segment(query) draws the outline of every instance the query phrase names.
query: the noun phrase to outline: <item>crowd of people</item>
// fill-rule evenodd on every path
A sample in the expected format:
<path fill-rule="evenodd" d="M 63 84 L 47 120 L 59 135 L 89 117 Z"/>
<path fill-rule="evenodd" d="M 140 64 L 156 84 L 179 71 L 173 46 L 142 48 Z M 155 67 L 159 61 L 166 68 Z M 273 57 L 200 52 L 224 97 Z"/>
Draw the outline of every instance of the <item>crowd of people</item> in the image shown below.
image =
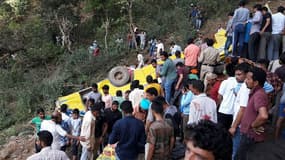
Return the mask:
<path fill-rule="evenodd" d="M 148 75 L 146 79 L 147 84 L 143 85 L 137 80 L 131 81 L 130 90 L 123 92 L 119 89 L 114 97 L 110 95 L 108 84 L 99 89 L 96 83 L 92 84 L 92 91 L 83 100 L 85 107 L 85 114 L 81 118 L 79 109 L 73 109 L 70 113 L 68 106 L 64 104 L 49 116 L 45 115 L 44 109 L 38 108 L 38 116 L 32 119 L 37 135 L 35 146 L 36 154 L 27 159 L 31 160 L 40 159 L 46 157 L 53 159 L 69 159 L 65 152 L 71 150 L 72 159 L 88 160 L 97 158 L 106 146 L 115 148 L 115 156 L 117 160 L 151 160 L 161 159 L 165 160 L 173 158 L 172 152 L 179 141 L 185 144 L 184 160 L 197 159 L 246 160 L 250 154 L 250 149 L 255 146 L 260 145 L 269 138 L 271 133 L 268 128 L 272 123 L 275 130 L 274 136 L 277 140 L 285 135 L 280 136 L 285 115 L 285 54 L 284 50 L 285 22 L 284 7 L 280 6 L 275 14 L 269 13 L 268 8 L 258 4 L 253 6 L 254 14 L 250 17 L 250 11 L 245 7 L 245 3 L 241 0 L 240 6 L 234 13 L 229 13 L 229 21 L 227 25 L 227 40 L 225 46 L 225 59 L 221 58 L 218 50 L 213 47 L 215 40 L 210 38 L 201 39 L 189 38 L 183 52 L 182 47 L 173 42 L 170 45 L 168 52 L 161 40 L 154 37 L 150 40 L 149 52 L 150 62 L 155 71 L 155 77 Z M 142 54 L 138 53 L 139 69 L 145 65 Z M 279 60 L 280 66 L 276 69 L 270 67 L 270 63 L 275 60 Z M 169 56 L 174 54 L 176 58 L 172 60 Z M 233 49 L 231 53 L 229 49 L 232 43 Z M 144 43 L 140 45 L 143 50 Z M 163 64 L 157 63 L 163 60 Z"/>

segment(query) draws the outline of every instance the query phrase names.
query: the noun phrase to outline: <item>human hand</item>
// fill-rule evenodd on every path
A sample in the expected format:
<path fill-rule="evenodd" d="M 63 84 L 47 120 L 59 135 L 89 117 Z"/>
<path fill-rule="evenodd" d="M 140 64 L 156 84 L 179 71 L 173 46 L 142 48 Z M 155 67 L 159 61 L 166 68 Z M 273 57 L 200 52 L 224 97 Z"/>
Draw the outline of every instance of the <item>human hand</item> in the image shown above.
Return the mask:
<path fill-rule="evenodd" d="M 253 131 L 258 135 L 262 134 L 265 130 L 263 126 L 259 126 L 261 127 L 253 127 Z"/>
<path fill-rule="evenodd" d="M 233 137 L 236 131 L 236 128 L 235 127 L 231 127 L 229 130 L 230 133 Z"/>
<path fill-rule="evenodd" d="M 78 140 L 83 142 L 87 141 L 86 140 L 84 136 L 77 137 L 80 138 Z"/>

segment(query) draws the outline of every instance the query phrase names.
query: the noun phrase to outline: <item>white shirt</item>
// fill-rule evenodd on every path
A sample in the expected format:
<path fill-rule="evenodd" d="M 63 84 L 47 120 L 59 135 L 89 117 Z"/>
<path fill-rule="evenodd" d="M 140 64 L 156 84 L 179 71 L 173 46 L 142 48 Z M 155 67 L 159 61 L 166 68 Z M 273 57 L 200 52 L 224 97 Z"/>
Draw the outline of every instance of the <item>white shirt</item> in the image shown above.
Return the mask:
<path fill-rule="evenodd" d="M 236 97 L 234 93 L 234 90 L 238 83 L 237 82 L 235 77 L 230 77 L 226 80 L 225 80 L 222 82 L 218 92 L 223 98 L 219 108 L 219 112 L 225 114 L 229 115 L 233 115 L 234 111 L 234 104 Z"/>
<path fill-rule="evenodd" d="M 241 86 L 240 90 L 238 91 L 234 105 L 234 112 L 233 121 L 235 120 L 239 111 L 240 107 L 246 107 L 248 102 L 249 97 L 250 89 L 247 88 L 246 83 L 243 83 Z"/>
<path fill-rule="evenodd" d="M 174 55 L 176 51 L 178 51 L 182 52 L 182 48 L 178 45 L 175 44 L 174 46 L 170 48 L 172 56 L 173 55 Z"/>
<path fill-rule="evenodd" d="M 161 42 L 156 45 L 157 49 L 157 53 L 159 53 L 160 50 L 164 51 L 164 44 Z"/>
<path fill-rule="evenodd" d="M 66 154 L 65 152 L 59 150 L 55 150 L 50 147 L 45 147 L 43 148 L 42 148 L 40 152 L 33 155 L 27 158 L 27 160 L 69 160 L 69 158 Z"/>
<path fill-rule="evenodd" d="M 200 120 L 205 119 L 210 120 L 213 122 L 217 123 L 217 113 L 216 108 L 217 110 L 216 102 L 210 98 L 205 95 L 207 94 L 203 93 L 202 94 L 195 96 L 191 102 L 190 107 L 188 124 L 195 123 L 196 123 Z"/>
<path fill-rule="evenodd" d="M 112 96 L 108 94 L 109 95 L 103 95 L 102 97 L 102 101 L 105 102 L 105 109 L 113 107 L 112 106 Z"/>
<path fill-rule="evenodd" d="M 86 141 L 84 142 L 80 141 L 80 142 L 82 146 L 87 148 L 91 147 L 91 143 L 94 142 L 95 138 L 94 135 L 95 137 L 95 127 L 94 129 L 95 125 L 95 121 L 96 119 L 93 115 L 91 111 L 87 111 L 84 116 L 83 118 L 83 122 L 82 123 L 80 136 L 81 136 L 85 137 Z"/>
<path fill-rule="evenodd" d="M 80 136 L 80 134 L 82 122 L 81 118 L 73 119 L 73 117 L 70 121 L 71 126 L 72 130 L 71 131 L 73 136 Z"/>
<path fill-rule="evenodd" d="M 283 13 L 278 12 L 278 13 L 272 15 L 272 34 L 281 34 L 284 28 L 285 24 L 285 15 L 281 14 Z"/>
<path fill-rule="evenodd" d="M 50 132 L 51 133 L 53 137 L 53 141 L 51 146 L 52 148 L 53 149 L 60 150 L 61 145 L 60 136 L 64 137 L 68 134 L 67 133 L 60 125 L 61 124 L 57 124 L 52 120 L 44 120 L 41 125 L 41 129 L 40 129 L 41 131 L 45 130 Z"/>
<path fill-rule="evenodd" d="M 100 102 L 101 102 L 101 98 L 102 98 L 101 94 L 98 92 L 96 92 L 96 93 L 92 91 L 93 92 L 88 93 L 87 97 L 88 101 L 90 98 L 94 99 L 95 103 Z"/>
<path fill-rule="evenodd" d="M 137 107 L 138 105 L 139 107 L 140 102 L 144 96 L 144 90 L 143 90 L 136 88 L 134 90 L 130 92 L 129 97 L 129 99 L 132 103 L 133 108 Z"/>

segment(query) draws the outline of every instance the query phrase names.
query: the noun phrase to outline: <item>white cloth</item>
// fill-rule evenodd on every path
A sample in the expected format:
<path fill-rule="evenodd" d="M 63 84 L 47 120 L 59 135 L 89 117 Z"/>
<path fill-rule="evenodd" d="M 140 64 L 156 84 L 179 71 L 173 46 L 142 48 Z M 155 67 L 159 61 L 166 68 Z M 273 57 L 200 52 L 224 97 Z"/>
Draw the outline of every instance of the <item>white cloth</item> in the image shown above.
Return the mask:
<path fill-rule="evenodd" d="M 73 117 L 70 121 L 71 127 L 71 132 L 73 136 L 80 136 L 80 134 L 82 122 L 81 118 L 73 119 Z"/>
<path fill-rule="evenodd" d="M 247 105 L 249 97 L 250 89 L 247 88 L 246 83 L 243 83 L 241 86 L 241 87 L 237 94 L 234 105 L 233 123 L 236 118 L 239 111 L 240 107 L 247 107 Z"/>
<path fill-rule="evenodd" d="M 173 55 L 174 55 L 176 51 L 178 51 L 182 52 L 182 50 L 181 46 L 175 44 L 174 46 L 170 48 L 172 56 Z"/>
<path fill-rule="evenodd" d="M 100 102 L 102 97 L 100 93 L 98 92 L 96 92 L 96 93 L 92 91 L 93 92 L 88 93 L 87 97 L 88 101 L 90 98 L 94 99 L 95 103 Z"/>
<path fill-rule="evenodd" d="M 51 133 L 53 137 L 53 141 L 51 147 L 53 149 L 60 150 L 61 145 L 60 136 L 64 137 L 68 134 L 67 133 L 59 124 L 57 124 L 52 120 L 44 120 L 41 125 L 41 129 L 40 129 L 41 131 L 45 130 L 50 132 Z"/>
<path fill-rule="evenodd" d="M 284 28 L 285 24 L 285 15 L 281 14 L 283 13 L 278 12 L 278 13 L 272 15 L 272 34 L 281 34 Z"/>
<path fill-rule="evenodd" d="M 164 45 L 161 41 L 160 43 L 156 44 L 156 49 L 157 47 L 156 53 L 157 51 L 157 57 L 160 58 L 159 55 L 160 57 L 160 50 L 163 51 L 164 51 Z"/>
<path fill-rule="evenodd" d="M 138 54 L 137 57 L 138 63 L 138 67 L 136 68 L 142 68 L 144 65 L 144 59 L 142 54 Z"/>
<path fill-rule="evenodd" d="M 105 109 L 113 107 L 112 106 L 112 97 L 109 93 L 108 95 L 103 95 L 102 97 L 102 101 L 105 102 Z"/>
<path fill-rule="evenodd" d="M 234 111 L 234 104 L 236 97 L 235 93 L 234 95 L 234 90 L 238 83 L 237 82 L 235 77 L 229 77 L 228 79 L 223 81 L 221 84 L 218 92 L 223 98 L 219 108 L 219 112 L 225 114 L 229 115 L 233 115 Z"/>
<path fill-rule="evenodd" d="M 92 147 L 90 146 L 95 144 L 91 144 L 95 139 L 94 135 L 95 130 L 94 126 L 95 128 L 95 122 L 96 118 L 93 115 L 91 111 L 87 111 L 84 116 L 83 119 L 81 130 L 80 136 L 81 136 L 85 137 L 86 141 L 84 142 L 80 141 L 80 142 L 82 146 L 87 148 Z"/>
<path fill-rule="evenodd" d="M 205 95 L 207 94 L 202 93 L 202 94 L 195 96 L 191 102 L 190 107 L 188 124 L 195 123 L 196 123 L 200 120 L 205 119 L 211 120 L 213 122 L 217 123 L 217 109 L 216 102 L 210 98 Z"/>
<path fill-rule="evenodd" d="M 144 90 L 143 90 L 136 88 L 134 90 L 130 92 L 129 97 L 129 99 L 132 103 L 133 108 L 137 107 L 138 105 L 139 107 L 140 102 L 144 96 Z"/>
<path fill-rule="evenodd" d="M 55 150 L 50 147 L 45 147 L 43 148 L 42 148 L 40 152 L 33 155 L 27 158 L 27 160 L 69 160 L 69 158 L 66 154 L 65 152 L 59 150 Z"/>

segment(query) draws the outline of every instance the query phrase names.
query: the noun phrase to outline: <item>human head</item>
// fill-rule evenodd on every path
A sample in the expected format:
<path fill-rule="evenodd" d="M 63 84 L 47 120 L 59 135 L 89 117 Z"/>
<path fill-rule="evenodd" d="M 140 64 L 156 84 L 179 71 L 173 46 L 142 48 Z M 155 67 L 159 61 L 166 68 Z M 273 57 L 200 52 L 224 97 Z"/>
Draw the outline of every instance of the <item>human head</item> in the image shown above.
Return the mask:
<path fill-rule="evenodd" d="M 246 3 L 245 4 L 245 0 L 241 0 L 239 3 L 240 8 L 241 7 L 244 7 Z"/>
<path fill-rule="evenodd" d="M 125 114 L 132 114 L 133 110 L 133 109 L 131 101 L 126 101 L 128 100 L 124 101 L 121 103 L 121 109 L 124 113 Z"/>
<path fill-rule="evenodd" d="M 198 159 L 213 160 L 227 160 L 231 159 L 232 153 L 232 140 L 231 136 L 227 130 L 220 125 L 208 120 L 202 120 L 197 123 L 192 124 L 187 127 L 186 130 L 185 139 L 186 143 L 185 160 L 194 160 Z"/>
<path fill-rule="evenodd" d="M 160 54 L 160 58 L 163 62 L 164 61 L 169 58 L 167 57 L 169 56 L 167 52 L 165 51 L 164 51 Z"/>
<path fill-rule="evenodd" d="M 231 11 L 231 12 L 228 13 L 228 17 L 231 18 L 232 18 L 234 14 L 235 13 Z"/>
<path fill-rule="evenodd" d="M 44 119 L 45 115 L 45 112 L 43 108 L 38 108 L 37 111 L 38 116 L 42 119 Z"/>
<path fill-rule="evenodd" d="M 149 84 L 153 82 L 153 79 L 151 75 L 148 75 L 146 78 L 146 82 Z"/>
<path fill-rule="evenodd" d="M 182 62 L 178 62 L 176 65 L 177 70 L 178 69 L 184 67 L 184 64 Z"/>
<path fill-rule="evenodd" d="M 238 82 L 239 83 L 245 82 L 243 81 L 246 79 L 246 75 L 250 68 L 250 65 L 248 63 L 244 62 L 245 63 L 242 63 L 236 66 L 235 71 L 235 75 L 236 79 Z"/>
<path fill-rule="evenodd" d="M 93 106 L 95 104 L 95 100 L 93 98 L 89 98 L 88 100 L 88 104 L 89 106 Z"/>
<path fill-rule="evenodd" d="M 117 90 L 116 93 L 117 98 L 118 97 L 122 97 L 123 95 L 121 90 Z"/>
<path fill-rule="evenodd" d="M 209 38 L 207 41 L 207 46 L 212 47 L 214 44 L 214 40 Z"/>
<path fill-rule="evenodd" d="M 265 71 L 267 71 L 270 61 L 266 59 L 259 59 L 260 60 L 257 60 L 256 64 L 258 65 L 256 66 L 264 70 Z"/>
<path fill-rule="evenodd" d="M 91 106 L 91 112 L 94 117 L 98 117 L 100 114 L 100 112 L 102 108 L 102 104 L 99 102 L 97 103 L 95 103 L 94 106 Z"/>
<path fill-rule="evenodd" d="M 126 90 L 128 91 L 125 91 L 124 95 L 124 99 L 127 100 L 129 100 L 129 95 L 131 91 L 130 90 Z"/>
<path fill-rule="evenodd" d="M 75 120 L 76 119 L 79 117 L 79 109 L 75 108 L 75 110 L 74 108 L 72 112 L 72 116 Z"/>
<path fill-rule="evenodd" d="M 194 38 L 190 37 L 187 41 L 187 43 L 188 45 L 193 43 L 194 42 Z"/>
<path fill-rule="evenodd" d="M 158 96 L 153 100 L 162 104 L 164 110 L 168 105 L 168 104 L 164 97 L 162 96 Z"/>
<path fill-rule="evenodd" d="M 263 87 L 266 80 L 266 72 L 260 68 L 256 67 L 253 67 L 247 74 L 246 78 L 246 82 L 247 88 L 252 89 L 258 86 Z"/>
<path fill-rule="evenodd" d="M 56 111 L 54 111 L 51 116 L 51 119 L 57 124 L 61 124 L 62 120 L 62 116 L 60 112 Z"/>
<path fill-rule="evenodd" d="M 98 90 L 98 85 L 95 83 L 93 83 L 92 86 L 92 90 L 93 92 L 97 92 Z"/>
<path fill-rule="evenodd" d="M 157 63 L 156 59 L 152 59 L 151 62 L 151 66 L 152 64 L 153 68 L 156 68 L 157 67 Z"/>
<path fill-rule="evenodd" d="M 104 95 L 105 94 L 109 94 L 109 86 L 108 85 L 104 85 L 102 88 L 103 90 Z"/>
<path fill-rule="evenodd" d="M 281 56 L 279 58 L 279 62 L 281 65 L 285 65 L 285 53 L 284 51 L 282 55 L 281 53 Z"/>
<path fill-rule="evenodd" d="M 213 73 L 208 73 L 206 76 L 207 84 L 210 85 L 214 85 L 215 81 L 216 83 L 217 75 Z"/>
<path fill-rule="evenodd" d="M 225 66 L 226 74 L 230 77 L 234 77 L 235 76 L 234 67 L 235 67 L 233 63 L 230 63 Z"/>
<path fill-rule="evenodd" d="M 156 97 L 158 96 L 158 91 L 153 87 L 151 87 L 147 89 L 146 92 L 146 97 L 149 101 L 153 101 L 155 98 Z"/>
<path fill-rule="evenodd" d="M 262 7 L 262 11 L 263 15 L 267 13 L 268 12 L 268 8 L 266 7 Z"/>
<path fill-rule="evenodd" d="M 151 104 L 151 110 L 154 116 L 158 115 L 162 116 L 163 114 L 164 108 L 163 110 L 163 105 L 160 101 L 154 100 Z"/>
<path fill-rule="evenodd" d="M 204 89 L 204 85 L 202 81 L 200 80 L 193 80 L 190 85 L 190 89 L 194 95 L 198 95 L 202 93 L 203 93 Z"/>
<path fill-rule="evenodd" d="M 178 49 L 176 52 L 175 50 L 175 54 L 176 58 L 181 58 L 181 53 Z"/>
<path fill-rule="evenodd" d="M 171 47 L 172 45 L 172 48 L 175 44 L 175 42 L 173 40 L 170 44 Z"/>
<path fill-rule="evenodd" d="M 285 9 L 285 7 L 281 6 L 280 5 L 277 9 L 277 12 L 284 13 Z"/>
<path fill-rule="evenodd" d="M 51 146 L 52 142 L 53 142 L 53 138 L 52 134 L 48 131 L 46 130 L 42 130 L 44 131 L 39 131 L 37 134 L 39 139 L 41 148 L 48 147 L 46 146 Z"/>
<path fill-rule="evenodd" d="M 63 113 L 67 113 L 68 105 L 66 104 L 62 104 L 60 107 L 60 112 Z"/>
<path fill-rule="evenodd" d="M 112 104 L 112 108 L 111 106 L 112 111 L 117 111 L 118 110 L 119 102 L 117 101 L 113 101 Z"/>
<path fill-rule="evenodd" d="M 262 11 L 262 5 L 260 4 L 255 4 L 253 7 L 253 8 L 255 12 L 258 11 Z"/>

